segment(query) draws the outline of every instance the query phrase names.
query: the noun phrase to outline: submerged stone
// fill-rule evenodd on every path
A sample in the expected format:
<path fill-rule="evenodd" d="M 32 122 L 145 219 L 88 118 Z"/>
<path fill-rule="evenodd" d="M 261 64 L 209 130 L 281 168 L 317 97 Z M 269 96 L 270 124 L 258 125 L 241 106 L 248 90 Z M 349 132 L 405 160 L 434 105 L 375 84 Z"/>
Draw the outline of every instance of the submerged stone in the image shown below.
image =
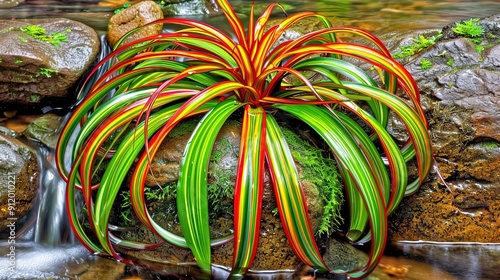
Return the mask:
<path fill-rule="evenodd" d="M 392 244 L 403 256 L 417 256 L 422 262 L 433 264 L 433 268 L 448 271 L 456 277 L 454 278 L 437 277 L 436 274 L 434 279 L 498 279 L 499 273 L 498 268 L 500 265 L 500 244 L 468 243 L 410 242 L 398 242 Z M 424 279 L 430 274 L 430 270 L 425 274 L 420 271 L 420 277 L 410 278 L 408 279 Z"/>
<path fill-rule="evenodd" d="M 55 149 L 59 136 L 60 132 L 60 128 L 62 121 L 63 117 L 53 114 L 45 114 L 36 119 L 27 126 L 23 133 L 26 137 L 34 139 L 41 142 L 50 148 Z"/>

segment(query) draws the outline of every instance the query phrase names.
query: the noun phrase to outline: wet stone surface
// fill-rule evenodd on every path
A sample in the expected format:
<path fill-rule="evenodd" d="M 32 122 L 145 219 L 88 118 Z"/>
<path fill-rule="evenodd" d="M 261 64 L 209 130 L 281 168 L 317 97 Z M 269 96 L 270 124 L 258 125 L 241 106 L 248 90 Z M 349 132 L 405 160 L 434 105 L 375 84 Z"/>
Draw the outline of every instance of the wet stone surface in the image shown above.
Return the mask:
<path fill-rule="evenodd" d="M 95 59 L 99 50 L 99 39 L 93 29 L 79 22 L 61 18 L 56 19 L 4 20 L 0 20 L 0 62 L 0 109 L 11 109 L 16 108 L 25 110 L 34 106 L 39 107 L 49 106 L 57 102 L 57 106 L 65 107 L 73 99 L 69 93 L 70 89 Z"/>
<path fill-rule="evenodd" d="M 55 149 L 58 140 L 59 130 L 62 123 L 63 117 L 53 114 L 46 114 L 41 116 L 33 121 L 27 126 L 23 132 L 23 135 L 28 138 L 33 139 L 42 143 L 50 148 Z"/>
<path fill-rule="evenodd" d="M 433 46 L 410 58 L 405 60 L 405 66 L 412 73 L 422 93 L 422 102 L 428 116 L 433 143 L 433 152 L 441 174 L 446 181 L 447 187 L 438 180 L 438 174 L 432 174 L 416 194 L 404 200 L 399 209 L 391 216 L 390 235 L 391 240 L 421 240 L 451 242 L 500 242 L 500 234 L 498 230 L 500 223 L 500 72 L 497 59 L 494 55 L 498 50 L 497 40 L 500 36 L 500 16 L 493 16 L 477 22 L 484 30 L 481 46 L 485 49 L 479 52 L 476 45 L 470 39 L 458 36 L 451 31 L 455 24 L 443 28 L 443 37 Z M 434 63 L 430 69 L 422 69 L 421 62 L 424 58 Z M 398 136 L 397 121 L 393 122 L 394 134 Z M 405 36 L 406 40 L 419 34 Z M 427 33 L 436 34 L 434 30 Z"/>
<path fill-rule="evenodd" d="M 498 279 L 500 274 L 498 270 L 500 263 L 500 244 L 436 244 L 421 242 L 412 243 L 410 242 L 401 242 L 393 244 L 401 254 L 417 256 L 423 261 L 427 263 L 432 263 L 437 270 L 448 271 L 451 275 L 455 275 L 457 279 L 482 279 L 486 280 L 493 279 Z M 449 279 L 440 277 L 432 279 Z M 423 278 L 414 278 L 417 279 L 425 279 Z M 427 277 L 424 273 L 423 277 Z"/>
<path fill-rule="evenodd" d="M 430 120 L 430 126 L 434 142 L 433 148 L 441 172 L 448 184 L 449 190 L 437 181 L 436 174 L 431 175 L 417 194 L 404 200 L 400 208 L 391 218 L 390 232 L 392 240 L 424 240 L 450 242 L 500 242 L 498 228 L 500 224 L 500 178 L 499 93 L 500 47 L 494 42 L 499 39 L 491 38 L 490 43 L 480 54 L 468 39 L 453 35 L 448 27 L 443 30 L 444 37 L 434 46 L 413 57 L 402 60 L 415 77 L 422 92 L 423 102 Z M 91 255 L 80 245 L 71 245 L 65 248 L 47 248 L 34 243 L 19 243 L 18 278 L 36 277 L 40 278 L 121 279 L 132 277 L 154 278 L 152 264 L 143 259 L 142 265 L 149 266 L 146 270 Z M 423 279 L 432 274 L 437 279 L 496 279 L 500 258 L 497 247 L 485 244 L 471 245 L 427 246 L 400 244 L 401 253 L 416 256 L 435 266 L 425 266 L 402 259 L 382 260 L 381 267 L 395 275 L 400 272 L 409 279 Z M 434 34 L 435 29 L 408 32 L 398 31 L 402 38 L 390 34 L 388 44 L 393 51 L 405 42 L 410 42 L 419 34 Z M 169 268 L 172 276 L 198 275 L 195 268 L 162 264 L 159 269 Z M 498 16 L 493 16 L 480 22 L 487 31 L 498 38 L 500 29 Z M 271 230 L 280 230 L 279 223 L 265 222 L 265 233 L 269 235 Z M 433 61 L 432 69 L 422 70 L 420 64 L 423 57 Z M 0 247 L 0 262 L 6 260 L 8 246 L 3 242 Z M 179 256 L 170 255 L 173 262 L 190 260 L 187 254 Z M 0 267 L 0 280 L 14 277 Z M 393 134 L 398 136 L 398 121 L 393 119 Z M 165 254 L 140 255 L 164 259 Z M 390 279 L 387 273 L 380 276 L 375 279 Z M 144 233 L 143 238 L 155 238 L 149 233 Z M 407 272 L 400 271 L 406 264 L 409 268 Z M 270 262 L 264 255 L 263 262 Z M 315 26 L 314 22 L 307 28 Z"/>
<path fill-rule="evenodd" d="M 163 12 L 160 6 L 153 1 L 143 1 L 128 7 L 111 17 L 108 24 L 108 29 L 107 38 L 110 45 L 113 46 L 117 43 L 120 38 L 128 32 L 136 28 L 142 27 L 152 22 L 163 18 Z M 161 24 L 155 24 L 142 28 L 125 39 L 122 44 L 128 43 L 138 39 L 153 35 L 157 35 L 161 32 L 163 25 Z"/>
<path fill-rule="evenodd" d="M 0 232 L 4 232 L 2 236 L 11 236 L 9 229 L 15 232 L 16 228 L 15 224 L 17 220 L 23 217 L 31 209 L 38 187 L 39 172 L 37 156 L 34 150 L 17 139 L 2 135 L 0 135 Z M 13 224 L 13 228 L 7 228 Z"/>

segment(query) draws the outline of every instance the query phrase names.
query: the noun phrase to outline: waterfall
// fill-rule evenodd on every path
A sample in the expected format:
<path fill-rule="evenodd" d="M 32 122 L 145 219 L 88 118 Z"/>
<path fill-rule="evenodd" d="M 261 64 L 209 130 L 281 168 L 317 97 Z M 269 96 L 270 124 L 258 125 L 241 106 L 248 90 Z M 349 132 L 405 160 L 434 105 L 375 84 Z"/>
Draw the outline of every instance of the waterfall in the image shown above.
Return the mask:
<path fill-rule="evenodd" d="M 34 228 L 34 242 L 52 246 L 56 246 L 61 244 L 74 243 L 74 236 L 71 229 L 65 207 L 65 199 L 66 185 L 60 176 L 55 166 L 53 150 L 43 147 L 40 151 L 43 171 L 40 182 L 41 189 L 39 202 L 37 203 L 36 216 L 36 222 Z"/>
<path fill-rule="evenodd" d="M 33 208 L 26 218 L 27 221 L 21 231 L 24 236 L 24 240 L 55 247 L 59 245 L 68 244 L 74 244 L 76 240 L 70 225 L 65 205 L 66 195 L 66 184 L 59 174 L 55 164 L 55 160 L 54 149 L 39 143 L 32 145 L 37 151 L 39 159 L 40 171 L 39 193 L 35 202 Z M 104 57 L 110 53 L 110 49 L 106 41 L 106 36 L 100 35 L 101 49 L 96 61 L 101 61 Z M 71 151 L 68 150 L 65 159 L 68 169 L 71 162 Z M 59 132 L 69 116 L 68 113 L 61 123 L 61 128 L 56 130 Z M 46 110 L 59 111 L 68 109 L 60 108 L 50 108 Z M 77 93 L 83 85 L 82 83 L 74 87 Z M 78 100 L 84 97 L 78 96 Z M 92 84 L 91 80 L 87 86 Z M 84 80 L 87 75 L 83 75 Z M 99 77 L 99 73 L 95 77 Z M 93 68 L 92 65 L 89 70 Z"/>

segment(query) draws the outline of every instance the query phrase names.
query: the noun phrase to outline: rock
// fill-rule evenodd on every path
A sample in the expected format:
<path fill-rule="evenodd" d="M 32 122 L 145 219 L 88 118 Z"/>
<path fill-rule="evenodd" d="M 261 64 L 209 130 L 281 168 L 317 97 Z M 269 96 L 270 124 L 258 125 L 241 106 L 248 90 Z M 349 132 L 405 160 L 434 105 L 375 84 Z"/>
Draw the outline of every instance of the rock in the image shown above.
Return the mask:
<path fill-rule="evenodd" d="M 59 136 L 60 131 L 59 131 L 62 121 L 63 117 L 53 114 L 45 114 L 36 119 L 27 126 L 23 133 L 26 137 L 34 139 L 41 142 L 50 148 L 55 149 Z"/>
<path fill-rule="evenodd" d="M 334 239 L 332 239 L 328 244 L 326 252 L 324 256 L 325 262 L 330 269 L 335 270 L 352 271 L 358 269 L 362 267 L 366 264 L 368 260 L 368 256 L 364 253 L 356 249 L 350 245 L 346 244 Z"/>
<path fill-rule="evenodd" d="M 39 168 L 36 153 L 29 147 L 18 140 L 7 136 L 0 135 L 0 231 L 4 231 L 12 220 L 7 219 L 12 218 L 16 221 L 26 215 L 31 208 L 38 188 Z"/>
<path fill-rule="evenodd" d="M 112 16 L 108 24 L 108 33 L 107 38 L 110 45 L 113 46 L 117 43 L 120 38 L 128 32 L 136 28 L 141 27 L 149 23 L 163 18 L 163 12 L 159 5 L 152 1 L 143 1 L 128 7 Z M 143 28 L 132 34 L 122 42 L 125 44 L 133 41 L 142 38 L 152 35 L 156 35 L 161 32 L 163 25 L 161 24 L 154 24 Z"/>
<path fill-rule="evenodd" d="M 70 89 L 89 66 L 93 63 L 99 50 L 99 39 L 95 31 L 89 27 L 81 23 L 67 19 L 54 19 L 0 20 L 0 31 L 2 35 L 0 39 L 0 104 L 5 108 L 19 107 L 25 109 L 35 105 L 39 107 L 49 105 L 57 101 L 57 106 L 62 106 L 73 100 L 69 94 Z"/>
<path fill-rule="evenodd" d="M 437 176 L 430 178 L 420 189 L 417 194 L 403 201 L 400 207 L 391 218 L 390 229 L 390 239 L 395 240 L 422 240 L 452 242 L 500 242 L 498 227 L 500 223 L 500 116 L 500 63 L 497 56 L 500 49 L 496 42 L 500 36 L 500 15 L 479 20 L 478 24 L 483 27 L 484 34 L 479 45 L 466 38 L 456 35 L 451 29 L 457 24 L 452 24 L 444 28 L 442 32 L 443 36 L 435 45 L 408 59 L 405 66 L 415 78 L 422 95 L 422 103 L 428 115 L 433 142 L 433 152 L 441 174 L 446 181 L 447 187 L 440 183 Z M 420 66 L 421 59 L 429 59 L 433 64 L 432 68 L 424 70 Z M 390 125 L 395 135 L 399 135 L 399 126 L 396 119 Z"/>
<path fill-rule="evenodd" d="M 166 16 L 177 16 L 181 15 L 185 16 L 192 15 L 208 15 L 212 16 L 221 14 L 223 12 L 218 5 L 215 0 L 169 0 L 165 1 L 162 1 L 162 10 Z"/>
<path fill-rule="evenodd" d="M 237 157 L 239 149 L 241 128 L 239 124 L 226 124 L 222 128 L 216 140 L 209 167 L 209 199 L 212 237 L 221 237 L 232 232 L 233 226 L 233 189 L 236 173 Z M 252 269 L 262 270 L 290 269 L 294 270 L 302 264 L 286 241 L 286 236 L 278 214 L 273 213 L 277 208 L 269 172 L 266 167 L 264 182 L 265 186 L 263 197 L 260 238 L 259 239 L 259 248 L 256 254 Z M 168 138 L 162 143 L 151 164 L 151 170 L 155 177 L 148 175 L 146 183 L 147 187 L 153 189 L 160 185 L 170 193 L 175 191 L 179 168 L 179 163 L 190 134 L 185 132 L 183 126 L 180 131 L 174 130 L 170 133 Z M 175 198 L 171 195 L 167 195 L 161 201 L 148 203 L 148 208 L 156 223 L 174 233 L 181 234 L 176 215 Z M 194 262 L 193 257 L 188 250 L 180 250 L 173 246 L 166 244 L 156 250 L 139 252 L 127 251 L 126 253 L 137 258 L 177 263 L 182 262 Z M 301 183 L 307 202 L 313 228 L 317 231 L 320 226 L 325 203 L 322 199 L 318 186 L 304 179 Z M 213 248 L 212 257 L 212 263 L 231 267 L 233 247 L 233 241 Z M 142 228 L 136 232 L 130 231 L 123 234 L 122 238 L 152 242 L 160 242 L 159 238 Z M 299 163 L 299 171 L 305 178 L 309 178 L 307 164 Z M 305 150 L 313 146 L 302 144 L 296 145 L 298 150 Z M 288 141 L 291 146 L 293 142 L 289 137 Z M 192 131 L 192 127 L 185 131 Z M 332 183 L 325 180 L 325 184 Z M 358 259 L 354 256 L 357 265 Z M 116 211 L 122 213 L 123 209 Z M 345 257 L 346 263 L 349 258 Z"/>
<path fill-rule="evenodd" d="M 15 247 L 15 258 L 16 266 L 14 270 L 7 269 L 8 265 L 4 265 L 5 269 L 0 270 L 0 279 L 107 279 L 135 279 L 130 276 L 127 277 L 123 275 L 132 275 L 129 270 L 133 271 L 134 267 L 128 267 L 123 263 L 90 254 L 88 250 L 80 244 L 76 244 L 68 246 L 46 246 L 36 242 L 21 240 L 16 240 Z M 10 262 L 8 257 L 10 244 L 3 240 L 0 247 L 0 261 L 6 264 Z"/>
<path fill-rule="evenodd" d="M 275 44 L 275 46 L 281 44 L 286 41 L 290 40 L 294 40 L 304 34 L 310 33 L 324 28 L 324 26 L 320 19 L 313 17 L 307 17 L 295 23 L 288 28 L 281 36 Z M 265 27 L 269 28 L 273 26 L 278 25 L 285 19 L 283 18 L 279 18 L 270 20 L 267 26 Z"/>

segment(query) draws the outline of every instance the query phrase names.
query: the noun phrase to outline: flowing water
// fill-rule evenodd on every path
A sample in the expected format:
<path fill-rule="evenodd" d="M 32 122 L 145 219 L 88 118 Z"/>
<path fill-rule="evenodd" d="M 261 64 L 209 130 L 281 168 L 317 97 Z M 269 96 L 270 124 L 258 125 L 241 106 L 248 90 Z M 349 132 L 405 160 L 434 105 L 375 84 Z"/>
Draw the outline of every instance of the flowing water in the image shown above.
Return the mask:
<path fill-rule="evenodd" d="M 53 151 L 38 144 L 42 168 L 41 189 L 36 206 L 25 222 L 25 227 L 17 233 L 24 237 L 16 243 L 16 267 L 19 273 L 11 276 L 4 266 L 8 262 L 9 246 L 6 240 L 0 241 L 0 279 L 9 279 L 14 277 L 18 279 L 166 279 L 190 278 L 198 273 L 193 267 L 172 267 L 169 274 L 159 274 L 146 268 L 132 267 L 90 254 L 81 246 L 76 244 L 67 221 L 64 206 L 64 185 L 54 166 Z M 319 12 L 328 17 L 337 25 L 352 25 L 380 34 L 392 31 L 442 27 L 457 20 L 474 17 L 483 17 L 500 13 L 500 1 L 462 1 L 458 0 L 436 1 L 427 0 L 415 1 L 321 0 L 317 1 L 301 0 L 279 1 L 289 13 L 306 10 Z M 398 266 L 410 266 L 415 268 L 403 278 L 396 277 L 393 279 L 496 279 L 496 269 L 490 260 L 495 259 L 497 264 L 500 257 L 500 244 L 438 244 L 402 242 L 394 245 L 396 256 L 388 256 L 381 262 L 389 267 L 396 262 Z M 13 19 L 49 17 L 64 17 L 83 22 L 97 30 L 101 34 L 105 34 L 109 17 L 113 14 L 113 10 L 123 5 L 125 1 L 114 0 L 100 1 L 60 1 L 0 0 L 0 19 Z M 221 17 L 185 15 L 218 25 L 223 26 Z M 260 278 L 287 279 L 294 278 L 291 274 L 274 273 Z M 229 1 L 236 7 L 243 7 L 242 14 L 252 1 L 248 0 Z M 225 276 L 226 272 L 221 269 L 214 268 L 218 276 Z M 257 1 L 263 6 L 270 1 Z M 468 250 L 466 254 L 462 250 Z"/>

